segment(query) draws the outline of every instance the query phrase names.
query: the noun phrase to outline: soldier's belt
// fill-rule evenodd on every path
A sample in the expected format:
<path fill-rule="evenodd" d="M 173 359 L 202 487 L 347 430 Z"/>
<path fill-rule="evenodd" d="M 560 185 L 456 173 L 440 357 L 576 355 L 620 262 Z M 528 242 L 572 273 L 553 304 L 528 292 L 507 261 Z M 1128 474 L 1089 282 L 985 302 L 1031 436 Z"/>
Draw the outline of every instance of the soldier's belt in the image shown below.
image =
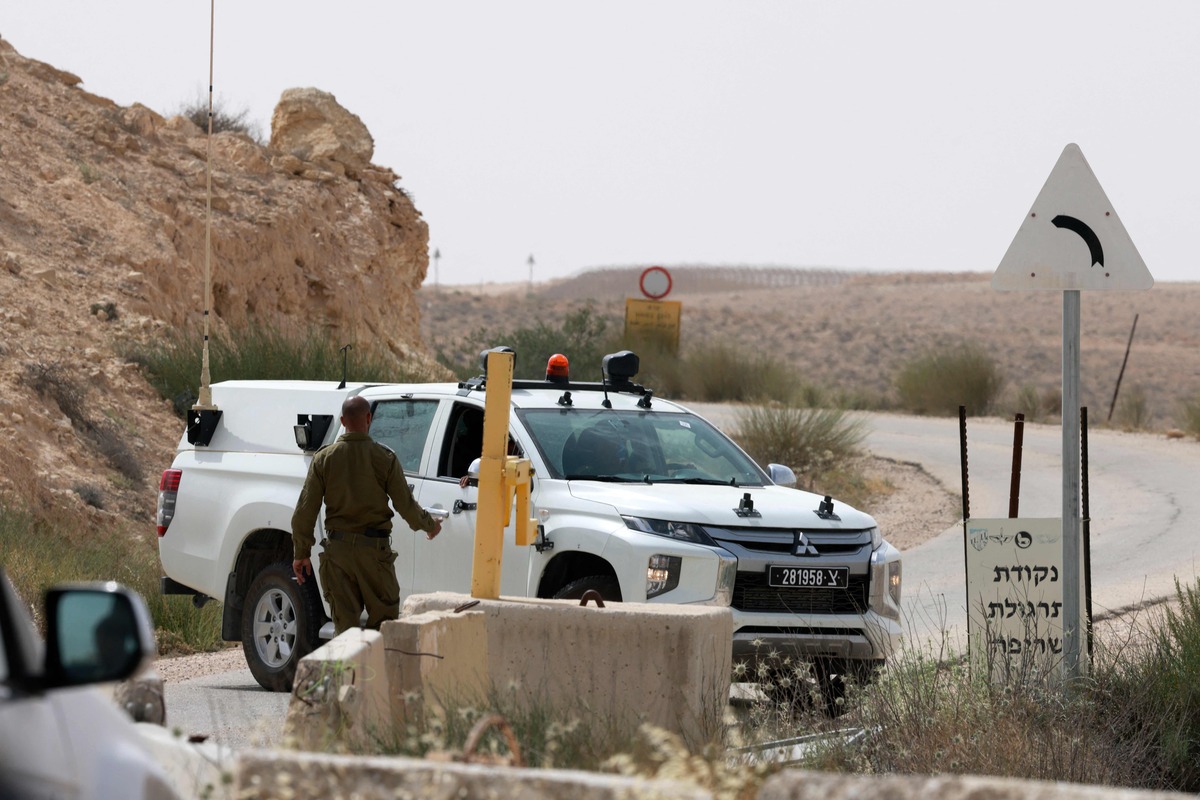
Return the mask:
<path fill-rule="evenodd" d="M 390 531 L 382 529 L 369 529 L 361 533 L 338 531 L 326 531 L 327 538 L 334 541 L 345 541 L 351 544 L 360 544 L 381 547 L 389 546 Z"/>

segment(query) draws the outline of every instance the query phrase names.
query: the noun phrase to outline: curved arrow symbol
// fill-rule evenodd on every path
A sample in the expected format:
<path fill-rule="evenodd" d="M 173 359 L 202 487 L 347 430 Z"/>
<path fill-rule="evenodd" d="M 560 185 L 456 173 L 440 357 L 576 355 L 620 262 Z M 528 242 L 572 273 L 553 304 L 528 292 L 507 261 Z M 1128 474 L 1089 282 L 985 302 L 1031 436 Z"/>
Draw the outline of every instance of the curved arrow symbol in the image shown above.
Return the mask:
<path fill-rule="evenodd" d="M 1089 248 L 1092 265 L 1098 264 L 1104 266 L 1103 248 L 1098 236 L 1087 224 L 1076 218 L 1065 215 L 1058 215 L 1051 220 L 1052 224 L 1059 228 L 1063 228 L 1073 231 L 1081 237 Z"/>

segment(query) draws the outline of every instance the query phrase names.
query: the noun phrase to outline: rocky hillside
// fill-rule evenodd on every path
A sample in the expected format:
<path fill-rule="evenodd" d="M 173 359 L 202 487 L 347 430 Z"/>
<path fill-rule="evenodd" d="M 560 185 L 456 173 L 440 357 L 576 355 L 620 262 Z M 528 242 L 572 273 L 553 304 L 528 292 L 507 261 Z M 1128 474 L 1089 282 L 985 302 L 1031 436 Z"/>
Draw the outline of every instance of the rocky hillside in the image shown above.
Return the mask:
<path fill-rule="evenodd" d="M 269 145 L 263 146 L 242 133 L 221 133 L 211 137 L 184 117 L 166 118 L 143 106 L 124 107 L 80 89 L 81 78 L 30 59 L 0 40 L 0 465 L 0 490 L 76 504 L 89 494 L 111 511 L 149 517 L 158 473 L 168 462 L 183 425 L 144 382 L 137 369 L 116 355 L 121 342 L 200 323 L 204 309 L 207 164 L 211 155 L 212 324 L 316 322 L 340 342 L 373 341 L 415 366 L 431 364 L 419 342 L 419 310 L 413 296 L 427 274 L 427 226 L 391 169 L 372 164 L 373 140 L 360 120 L 318 89 L 289 89 L 275 111 Z"/>

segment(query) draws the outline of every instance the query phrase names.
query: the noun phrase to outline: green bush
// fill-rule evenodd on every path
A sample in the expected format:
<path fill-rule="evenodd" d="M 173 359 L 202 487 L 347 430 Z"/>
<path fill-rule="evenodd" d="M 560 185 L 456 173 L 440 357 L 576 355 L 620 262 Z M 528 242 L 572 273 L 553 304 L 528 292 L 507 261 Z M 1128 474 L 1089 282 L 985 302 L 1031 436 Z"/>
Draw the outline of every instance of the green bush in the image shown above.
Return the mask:
<path fill-rule="evenodd" d="M 342 378 L 343 356 L 340 344 L 322 329 L 288 331 L 261 326 L 249 326 L 210 336 L 210 381 L 257 379 L 309 380 L 339 382 Z M 120 349 L 124 358 L 142 366 L 151 385 L 165 398 L 171 401 L 180 417 L 196 402 L 202 363 L 202 336 L 198 332 L 177 329 L 149 341 L 126 342 Z M 399 382 L 424 379 L 422 375 L 411 372 L 390 356 L 368 345 L 352 347 L 345 355 L 348 381 L 357 382 Z"/>
<path fill-rule="evenodd" d="M 809 409 L 774 406 L 753 406 L 739 412 L 736 441 L 760 464 L 776 463 L 783 464 L 804 475 L 818 474 L 840 462 L 850 460 L 859 454 L 866 431 L 863 420 L 849 417 L 843 410 Z"/>
<path fill-rule="evenodd" d="M 590 307 L 583 307 L 566 315 L 557 327 L 540 321 L 533 326 L 508 330 L 478 329 L 468 338 L 478 345 L 467 349 L 466 355 L 457 358 L 441 353 L 438 360 L 462 379 L 480 375 L 479 353 L 496 346 L 509 346 L 515 351 L 514 378 L 528 380 L 544 380 L 548 358 L 557 353 L 566 355 L 570 364 L 571 379 L 575 381 L 600 381 L 602 376 L 601 365 L 603 356 L 619 349 L 619 336 L 612 328 L 612 320 Z"/>
<path fill-rule="evenodd" d="M 997 364 L 978 343 L 965 343 L 931 350 L 904 364 L 896 375 L 895 383 L 901 407 L 913 413 L 940 415 L 956 415 L 960 405 L 965 405 L 970 415 L 983 415 L 992 407 L 1003 385 L 1003 377 Z"/>

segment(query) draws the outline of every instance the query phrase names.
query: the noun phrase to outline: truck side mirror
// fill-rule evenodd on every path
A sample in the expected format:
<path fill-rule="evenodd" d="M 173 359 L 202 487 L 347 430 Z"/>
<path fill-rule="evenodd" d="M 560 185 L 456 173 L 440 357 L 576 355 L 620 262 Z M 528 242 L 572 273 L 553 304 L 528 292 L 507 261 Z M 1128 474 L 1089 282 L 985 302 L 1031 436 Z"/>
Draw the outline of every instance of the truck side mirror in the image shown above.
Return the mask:
<path fill-rule="evenodd" d="M 781 464 L 772 463 L 768 465 L 768 475 L 775 484 L 789 488 L 795 488 L 797 483 L 797 477 L 791 468 Z"/>

